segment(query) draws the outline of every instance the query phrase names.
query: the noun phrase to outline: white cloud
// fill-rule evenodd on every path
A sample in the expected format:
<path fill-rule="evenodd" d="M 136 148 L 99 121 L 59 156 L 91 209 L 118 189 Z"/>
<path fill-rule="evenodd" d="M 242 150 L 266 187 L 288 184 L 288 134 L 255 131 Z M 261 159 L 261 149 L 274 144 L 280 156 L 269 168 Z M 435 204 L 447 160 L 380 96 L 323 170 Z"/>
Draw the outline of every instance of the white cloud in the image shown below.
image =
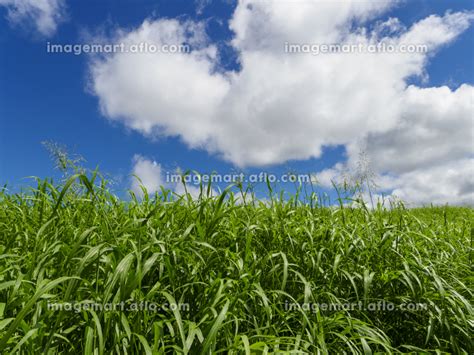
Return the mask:
<path fill-rule="evenodd" d="M 182 183 L 181 183 L 174 185 L 174 192 L 179 195 L 189 194 L 193 199 L 198 199 L 201 195 L 201 190 L 199 186 L 189 185 L 191 184 L 186 184 L 186 189 Z M 210 196 L 217 196 L 218 194 L 215 189 L 211 189 L 210 192 Z M 204 186 L 203 189 L 202 194 L 203 196 L 207 196 L 207 186 Z"/>
<path fill-rule="evenodd" d="M 445 204 L 454 202 L 461 205 L 474 205 L 474 159 L 460 159 L 443 165 L 430 167 L 426 169 L 418 169 L 400 175 L 394 185 L 392 195 L 397 197 L 414 205 Z"/>
<path fill-rule="evenodd" d="M 404 106 L 400 120 L 396 127 L 385 132 L 369 134 L 365 139 L 348 145 L 349 158 L 347 165 L 339 164 L 320 173 L 323 178 L 340 181 L 345 169 L 353 170 L 358 160 L 358 152 L 365 151 L 370 162 L 370 167 L 377 175 L 375 179 L 378 183 L 380 191 L 392 191 L 391 194 L 413 205 L 452 203 L 466 205 L 474 205 L 474 134 L 473 111 L 474 87 L 467 85 L 463 85 L 453 92 L 448 87 L 428 88 L 423 89 L 412 86 L 408 87 L 404 94 Z"/>
<path fill-rule="evenodd" d="M 308 1 L 304 0 L 289 1 L 281 0 L 274 1 L 240 1 L 234 13 L 230 26 L 235 33 L 233 44 L 242 51 L 273 51 L 276 55 L 281 57 L 281 50 L 285 41 L 301 43 L 337 43 L 343 41 L 349 32 L 352 25 L 359 25 L 375 17 L 395 5 L 398 1 L 383 0 L 379 1 L 360 1 L 354 0 L 334 2 L 323 0 Z"/>
<path fill-rule="evenodd" d="M 190 53 L 158 54 L 117 54 L 104 60 L 98 59 L 92 62 L 91 71 L 93 82 L 93 89 L 100 98 L 101 107 L 104 114 L 111 119 L 123 121 L 127 126 L 148 135 L 158 134 L 165 135 L 180 135 L 190 146 L 201 146 L 209 137 L 209 132 L 216 109 L 228 89 L 228 82 L 220 75 L 211 73 L 216 50 L 213 46 L 204 46 L 205 36 L 202 26 L 192 23 L 182 24 L 175 20 L 163 20 L 155 22 L 145 21 L 139 29 L 123 36 L 120 40 L 126 45 L 144 42 L 160 45 L 190 42 L 201 48 Z"/>
<path fill-rule="evenodd" d="M 469 205 L 474 205 L 474 158 L 463 158 L 431 166 L 418 168 L 403 172 L 396 175 L 375 173 L 370 182 L 374 202 L 384 196 L 389 199 L 393 198 L 404 201 L 410 207 L 433 204 L 438 205 L 448 204 Z M 341 187 L 344 182 L 354 185 L 354 170 L 347 164 L 338 163 L 333 167 L 315 174 L 315 181 L 325 188 L 332 188 L 332 181 Z M 362 198 L 369 203 L 369 193 L 365 184 L 362 188 Z"/>
<path fill-rule="evenodd" d="M 200 187 L 190 183 L 186 184 L 186 188 L 181 182 L 170 182 L 166 181 L 165 173 L 161 165 L 155 161 L 137 154 L 133 158 L 133 162 L 131 184 L 131 189 L 136 195 L 141 196 L 143 195 L 142 186 L 147 190 L 148 194 L 153 194 L 160 191 L 162 187 L 173 190 L 176 194 L 180 195 L 189 194 L 194 199 L 198 199 L 201 194 Z M 218 192 L 211 187 L 210 196 L 217 196 Z M 203 190 L 203 195 L 207 196 L 207 186 L 205 186 Z"/>
<path fill-rule="evenodd" d="M 34 28 L 43 36 L 52 36 L 56 31 L 58 24 L 64 20 L 65 12 L 65 0 L 0 0 L 0 5 L 7 7 L 8 19 L 13 24 L 29 27 L 33 23 Z"/>
<path fill-rule="evenodd" d="M 134 193 L 140 196 L 143 192 L 142 191 L 141 186 L 145 187 L 148 193 L 152 194 L 160 191 L 161 186 L 165 185 L 165 182 L 163 181 L 161 165 L 156 162 L 143 157 L 139 155 L 135 155 L 133 159 L 133 164 L 132 175 L 133 173 L 132 179 L 131 188 Z M 140 180 L 136 179 L 137 176 Z"/>
<path fill-rule="evenodd" d="M 347 167 L 342 163 L 337 163 L 331 168 L 325 169 L 319 172 L 312 175 L 312 182 L 326 188 L 332 188 L 335 183 L 338 186 L 343 184 L 345 180 L 346 181 L 350 179 Z"/>
<path fill-rule="evenodd" d="M 400 117 L 396 126 L 383 132 L 368 134 L 361 146 L 360 142 L 355 142 L 348 146 L 349 156 L 353 165 L 361 148 L 365 150 L 375 170 L 381 172 L 390 172 L 399 174 L 440 165 L 470 156 L 473 152 L 473 113 L 474 86 L 462 85 L 456 91 L 451 91 L 448 87 L 420 88 L 413 86 L 408 87 L 403 93 L 402 100 L 404 104 Z"/>
<path fill-rule="evenodd" d="M 91 60 L 91 87 L 99 99 L 104 115 L 148 136 L 177 136 L 190 147 L 206 149 L 239 166 L 259 166 L 297 159 L 320 157 L 323 146 L 341 144 L 347 146 L 350 166 L 361 144 L 365 146 L 378 174 L 398 177 L 414 171 L 421 166 L 434 169 L 467 158 L 472 152 L 472 124 L 470 120 L 473 87 L 465 84 L 458 89 L 407 87 L 407 79 L 413 76 L 427 78 L 426 65 L 430 57 L 466 30 L 474 16 L 468 12 L 447 13 L 443 16 L 432 15 L 407 28 L 396 19 L 390 19 L 369 31 L 365 24 L 393 6 L 393 1 L 362 2 L 358 1 L 330 2 L 317 0 L 292 2 L 278 1 L 239 2 L 229 26 L 235 33 L 232 43 L 239 54 L 242 69 L 238 72 L 224 72 L 219 69 L 219 57 L 215 46 L 206 37 L 203 24 L 170 20 L 145 21 L 140 27 L 129 32 L 118 32 L 116 40 L 128 43 L 148 42 L 158 44 L 193 43 L 195 50 L 190 53 L 168 54 L 116 54 Z M 324 44 L 375 44 L 382 40 L 390 44 L 428 44 L 429 53 L 395 53 L 288 54 L 283 51 L 285 42 Z"/>

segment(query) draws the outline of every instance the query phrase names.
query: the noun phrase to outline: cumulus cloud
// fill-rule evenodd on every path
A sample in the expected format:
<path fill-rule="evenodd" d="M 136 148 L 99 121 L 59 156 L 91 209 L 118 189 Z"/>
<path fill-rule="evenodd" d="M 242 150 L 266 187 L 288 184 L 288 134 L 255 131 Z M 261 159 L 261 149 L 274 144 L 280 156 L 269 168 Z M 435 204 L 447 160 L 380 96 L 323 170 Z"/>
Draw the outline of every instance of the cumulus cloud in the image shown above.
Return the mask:
<path fill-rule="evenodd" d="M 442 165 L 430 167 L 426 169 L 418 169 L 400 175 L 395 181 L 391 195 L 397 197 L 414 205 L 445 204 L 450 204 L 454 202 L 461 205 L 472 205 L 474 202 L 474 159 L 462 159 L 446 163 Z"/>
<path fill-rule="evenodd" d="M 377 185 L 372 187 L 373 201 L 393 198 L 404 201 L 411 207 L 434 204 L 441 205 L 454 203 L 460 205 L 473 205 L 474 199 L 474 158 L 465 158 L 421 169 L 414 169 L 397 175 L 387 174 L 375 174 L 373 181 Z M 315 175 L 315 179 L 322 187 L 331 188 L 333 182 L 339 186 L 346 182 L 350 184 L 354 183 L 352 171 L 346 164 L 337 164 L 332 168 L 326 169 Z M 370 202 L 368 189 L 363 186 L 362 197 L 366 202 Z"/>
<path fill-rule="evenodd" d="M 160 191 L 162 187 L 173 190 L 176 194 L 180 195 L 189 194 L 194 199 L 198 199 L 201 194 L 200 187 L 189 183 L 185 187 L 183 183 L 179 182 L 167 181 L 165 174 L 166 173 L 160 164 L 153 160 L 137 154 L 133 158 L 133 162 L 131 184 L 131 189 L 136 195 L 141 196 L 143 195 L 142 186 L 147 190 L 148 194 L 153 194 Z M 215 189 L 211 189 L 210 196 L 214 196 L 219 195 Z M 207 187 L 204 188 L 203 195 L 207 195 Z M 178 171 L 173 173 L 179 174 Z"/>
<path fill-rule="evenodd" d="M 131 187 L 132 191 L 139 195 L 143 194 L 142 193 L 141 185 L 145 188 L 149 194 L 152 194 L 160 191 L 161 186 L 164 186 L 165 184 L 162 177 L 162 169 L 160 164 L 155 161 L 151 160 L 139 155 L 135 155 L 133 159 L 132 180 Z"/>
<path fill-rule="evenodd" d="M 0 5 L 7 7 L 7 16 L 10 22 L 15 25 L 19 25 L 25 27 L 33 26 L 42 36 L 52 36 L 56 31 L 58 24 L 64 20 L 65 12 L 65 0 L 0 0 Z"/>
<path fill-rule="evenodd" d="M 467 12 L 447 13 L 443 16 L 433 15 L 407 27 L 394 18 L 370 27 L 366 25 L 395 5 L 393 1 L 362 2 L 358 1 L 334 2 L 311 1 L 240 1 L 229 24 L 234 33 L 232 44 L 239 55 L 241 70 L 228 73 L 219 67 L 218 48 L 207 38 L 202 23 L 162 19 L 147 21 L 132 31 L 118 33 L 116 40 L 127 43 L 182 44 L 191 42 L 193 50 L 189 53 L 151 53 L 133 54 L 119 53 L 90 60 L 91 88 L 98 97 L 104 115 L 148 136 L 177 136 L 191 148 L 201 148 L 218 155 L 238 166 L 260 166 L 285 162 L 291 159 L 305 159 L 321 156 L 323 145 L 346 145 L 350 164 L 354 161 L 361 144 L 365 146 L 379 173 L 400 176 L 414 171 L 422 166 L 435 169 L 456 159 L 464 164 L 472 149 L 471 100 L 474 88 L 466 84 L 454 91 L 447 88 L 423 88 L 407 85 L 407 79 L 416 76 L 427 79 L 426 65 L 430 57 L 457 38 L 471 23 L 474 14 Z M 285 43 L 374 45 L 382 41 L 396 47 L 402 44 L 427 44 L 427 53 L 371 53 L 293 54 L 284 52 Z"/>
<path fill-rule="evenodd" d="M 216 109 L 228 90 L 228 83 L 220 74 L 212 74 L 217 49 L 212 45 L 206 46 L 203 26 L 191 22 L 181 23 L 175 20 L 162 20 L 154 22 L 145 21 L 140 28 L 117 39 L 127 46 L 142 43 L 152 43 L 158 46 L 191 43 L 196 47 L 191 53 L 155 54 L 151 53 L 143 54 L 118 54 L 104 59 L 100 58 L 93 61 L 91 68 L 93 90 L 100 97 L 101 108 L 104 114 L 112 119 L 122 121 L 129 127 L 139 131 L 146 135 L 178 135 L 184 137 L 187 143 L 193 147 L 202 145 L 208 139 Z"/>
<path fill-rule="evenodd" d="M 362 140 L 347 145 L 349 158 L 346 164 L 337 164 L 332 168 L 324 170 L 317 175 L 324 186 L 330 180 L 340 183 L 350 170 L 354 170 L 358 162 L 358 152 L 364 151 L 370 164 L 370 169 L 377 173 L 375 179 L 380 190 L 414 205 L 439 204 L 454 203 L 464 205 L 474 205 L 474 161 L 473 157 L 474 139 L 473 109 L 474 87 L 462 84 L 457 90 L 451 91 L 448 87 L 426 88 L 408 87 L 404 93 L 405 104 L 398 125 L 392 129 L 379 133 L 370 133 Z"/>
<path fill-rule="evenodd" d="M 357 152 L 361 149 L 365 150 L 374 169 L 381 172 L 404 173 L 419 169 L 424 169 L 464 158 L 472 154 L 473 144 L 473 110 L 472 101 L 474 97 L 474 87 L 464 84 L 454 91 L 447 87 L 421 88 L 410 86 L 403 92 L 402 100 L 404 104 L 397 125 L 391 129 L 378 133 L 370 132 L 362 143 L 356 141 L 348 146 L 349 155 L 354 165 Z"/>

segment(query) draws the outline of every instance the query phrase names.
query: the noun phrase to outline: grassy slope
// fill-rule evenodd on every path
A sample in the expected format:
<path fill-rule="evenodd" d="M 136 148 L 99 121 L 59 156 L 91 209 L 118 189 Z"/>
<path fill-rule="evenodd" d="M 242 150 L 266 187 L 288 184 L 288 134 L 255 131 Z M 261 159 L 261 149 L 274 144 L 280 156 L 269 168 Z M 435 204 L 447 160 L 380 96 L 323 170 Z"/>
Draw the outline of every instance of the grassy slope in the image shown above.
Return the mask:
<path fill-rule="evenodd" d="M 428 208 L 407 210 L 400 206 L 391 210 L 355 208 L 332 209 L 295 205 L 293 201 L 240 205 L 227 198 L 164 202 L 169 196 L 126 202 L 117 199 L 82 176 L 74 183 L 57 189 L 45 181 L 29 195 L 0 195 L 0 320 L 0 354 L 19 349 L 31 354 L 43 351 L 82 353 L 111 353 L 216 352 L 220 350 L 253 353 L 264 350 L 298 350 L 310 353 L 381 352 L 437 349 L 457 353 L 474 351 L 470 337 L 473 321 L 471 259 L 473 210 L 466 208 Z M 173 301 L 190 304 L 189 311 L 132 312 L 52 311 L 47 309 L 47 302 L 82 301 L 117 302 L 130 299 L 160 303 Z M 398 304 L 410 302 L 427 304 L 427 309 L 420 311 L 285 311 L 285 302 L 328 303 L 376 302 L 381 300 Z"/>

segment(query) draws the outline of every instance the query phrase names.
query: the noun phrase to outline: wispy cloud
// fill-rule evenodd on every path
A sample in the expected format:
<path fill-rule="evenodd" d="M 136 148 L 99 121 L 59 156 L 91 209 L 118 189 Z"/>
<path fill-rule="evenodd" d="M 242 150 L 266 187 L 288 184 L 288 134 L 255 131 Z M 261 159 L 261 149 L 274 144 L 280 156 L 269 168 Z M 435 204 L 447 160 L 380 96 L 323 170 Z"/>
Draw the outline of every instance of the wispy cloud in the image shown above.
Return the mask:
<path fill-rule="evenodd" d="M 53 35 L 56 31 L 58 26 L 65 18 L 65 0 L 0 0 L 0 6 L 3 6 L 7 8 L 7 16 L 10 22 L 14 25 L 37 31 L 40 35 L 48 37 Z"/>

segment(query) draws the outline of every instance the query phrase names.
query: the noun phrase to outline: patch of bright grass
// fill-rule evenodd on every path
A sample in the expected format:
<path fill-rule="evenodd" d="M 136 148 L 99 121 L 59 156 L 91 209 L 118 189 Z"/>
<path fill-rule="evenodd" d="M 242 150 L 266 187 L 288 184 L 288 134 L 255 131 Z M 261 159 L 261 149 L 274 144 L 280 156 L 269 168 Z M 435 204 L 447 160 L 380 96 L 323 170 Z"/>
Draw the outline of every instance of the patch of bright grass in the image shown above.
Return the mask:
<path fill-rule="evenodd" d="M 216 197 L 175 197 L 168 191 L 141 199 L 120 200 L 108 191 L 105 183 L 96 184 L 96 175 L 77 174 L 59 187 L 44 179 L 31 193 L 11 194 L 4 190 L 0 194 L 0 353 L 72 353 L 77 354 L 248 353 L 284 352 L 334 354 L 338 353 L 415 352 L 439 350 L 454 353 L 473 353 L 472 262 L 472 209 L 454 207 L 407 209 L 401 204 L 388 209 L 342 206 L 328 209 L 315 203 L 302 204 L 294 197 L 284 201 L 273 197 L 265 203 L 254 200 L 243 205 L 231 191 Z M 92 309 L 83 303 L 139 305 L 169 305 L 166 309 Z M 76 310 L 50 308 L 56 304 L 73 304 Z M 395 309 L 382 309 L 380 304 L 391 304 Z M 407 309 L 408 305 L 417 305 L 422 309 Z M 342 309 L 326 309 L 339 305 Z"/>

